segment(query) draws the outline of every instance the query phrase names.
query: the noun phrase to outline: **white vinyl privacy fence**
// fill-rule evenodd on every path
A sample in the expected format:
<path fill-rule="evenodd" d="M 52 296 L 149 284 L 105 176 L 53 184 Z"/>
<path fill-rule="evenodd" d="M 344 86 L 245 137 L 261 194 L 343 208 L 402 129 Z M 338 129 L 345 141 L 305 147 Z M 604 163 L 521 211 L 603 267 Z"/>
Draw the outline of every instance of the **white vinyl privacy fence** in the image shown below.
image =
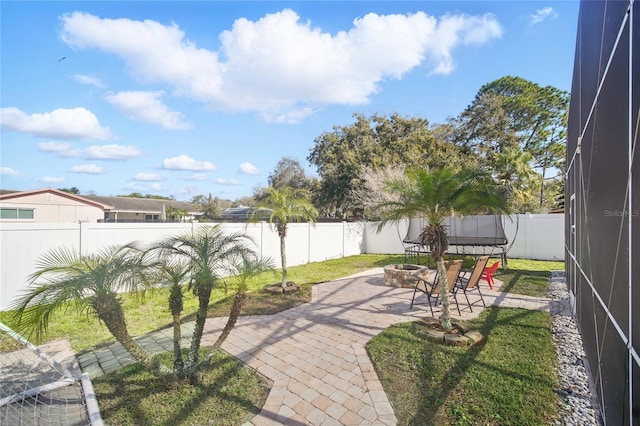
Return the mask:
<path fill-rule="evenodd" d="M 33 272 L 36 259 L 54 248 L 65 247 L 87 253 L 94 252 L 108 245 L 119 245 L 137 241 L 145 246 L 161 239 L 212 224 L 184 223 L 93 223 L 43 224 L 1 223 L 0 228 L 0 310 L 5 310 L 25 286 L 29 275 Z M 378 233 L 376 223 L 368 222 L 310 223 L 295 223 L 289 224 L 286 242 L 287 252 L 287 265 L 292 266 L 365 253 L 378 254 L 404 254 L 402 242 L 407 230 L 407 223 L 387 225 Z M 505 232 L 510 241 L 515 241 L 508 257 L 553 260 L 564 260 L 564 215 L 520 215 L 505 223 Z M 238 223 L 222 223 L 225 232 L 245 232 L 254 242 L 256 251 L 262 256 L 271 257 L 276 264 L 280 264 L 280 247 L 278 235 L 267 222 L 250 224 Z"/>

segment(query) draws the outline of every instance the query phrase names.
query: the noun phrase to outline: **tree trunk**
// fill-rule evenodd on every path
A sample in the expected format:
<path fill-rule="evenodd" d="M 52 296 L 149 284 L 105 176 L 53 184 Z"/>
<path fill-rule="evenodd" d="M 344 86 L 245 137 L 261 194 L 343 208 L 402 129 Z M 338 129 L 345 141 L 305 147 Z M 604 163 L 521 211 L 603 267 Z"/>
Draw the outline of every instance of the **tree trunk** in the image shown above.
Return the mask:
<path fill-rule="evenodd" d="M 540 208 L 542 214 L 542 212 L 544 201 L 544 189 L 545 181 L 546 167 L 543 167 L 542 170 L 542 175 L 540 193 Z"/>
<path fill-rule="evenodd" d="M 281 284 L 282 288 L 285 288 L 287 284 L 287 270 L 286 255 L 285 240 L 286 237 L 284 235 L 280 235 L 280 249 L 281 253 L 282 271 L 282 282 Z"/>
<path fill-rule="evenodd" d="M 199 361 L 199 351 L 205 323 L 207 317 L 209 300 L 210 302 L 211 286 L 206 285 L 198 289 L 198 295 L 199 305 L 196 317 L 189 355 L 188 354 L 187 363 L 189 366 L 194 365 Z"/>
<path fill-rule="evenodd" d="M 123 309 L 121 303 L 116 294 L 106 294 L 102 296 L 94 298 L 92 302 L 92 306 L 100 320 L 103 321 L 109 331 L 120 344 L 135 358 L 145 366 L 145 367 L 155 375 L 160 375 L 168 372 L 161 368 L 160 364 L 155 360 L 135 342 L 128 332 Z"/>
<path fill-rule="evenodd" d="M 181 338 L 181 322 L 180 315 L 183 309 L 182 290 L 179 286 L 172 286 L 169 298 L 169 305 L 172 313 L 173 323 L 173 341 L 174 361 L 173 366 L 174 372 L 178 372 L 182 371 L 184 364 L 182 357 L 180 344 Z"/>
<path fill-rule="evenodd" d="M 184 368 L 184 363 L 182 357 L 180 342 L 181 340 L 181 327 L 180 314 L 173 313 L 173 340 L 174 362 L 173 367 L 175 372 L 179 372 Z"/>
<path fill-rule="evenodd" d="M 240 315 L 243 306 L 246 299 L 246 293 L 240 292 L 235 295 L 233 303 L 228 320 L 221 334 L 215 343 L 213 348 L 220 348 L 223 343 L 229 335 L 236 323 Z"/>
<path fill-rule="evenodd" d="M 110 332 L 123 347 L 135 358 L 145 366 L 154 375 L 159 376 L 168 372 L 161 368 L 160 364 L 155 360 L 135 342 L 128 332 L 124 318 L 124 317 L 118 319 L 117 314 L 113 315 L 104 314 L 99 316 Z"/>
<path fill-rule="evenodd" d="M 440 293 L 442 308 L 442 314 L 440 318 L 440 323 L 444 330 L 448 332 L 452 330 L 452 326 L 451 322 L 450 313 L 449 293 L 447 279 L 447 273 L 443 257 L 439 256 L 436 260 L 438 276 L 438 284 L 440 287 Z"/>

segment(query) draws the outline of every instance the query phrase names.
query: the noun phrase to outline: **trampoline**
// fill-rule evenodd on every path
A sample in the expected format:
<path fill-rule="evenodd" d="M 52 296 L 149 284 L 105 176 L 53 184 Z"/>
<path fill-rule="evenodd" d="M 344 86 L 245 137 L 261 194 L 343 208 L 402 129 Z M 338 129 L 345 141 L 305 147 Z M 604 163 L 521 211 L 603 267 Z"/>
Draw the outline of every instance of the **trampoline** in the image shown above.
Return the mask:
<path fill-rule="evenodd" d="M 472 216 L 449 216 L 443 223 L 446 227 L 448 233 L 449 247 L 447 254 L 478 256 L 487 255 L 500 257 L 503 269 L 507 269 L 507 254 L 511 246 L 505 234 L 503 223 L 504 217 L 500 215 L 476 215 Z M 419 263 L 420 254 L 430 254 L 429 247 L 422 245 L 420 239 L 420 233 L 427 224 L 425 218 L 414 218 L 409 221 L 407 233 L 403 241 L 405 253 L 405 263 L 415 258 L 415 263 Z"/>

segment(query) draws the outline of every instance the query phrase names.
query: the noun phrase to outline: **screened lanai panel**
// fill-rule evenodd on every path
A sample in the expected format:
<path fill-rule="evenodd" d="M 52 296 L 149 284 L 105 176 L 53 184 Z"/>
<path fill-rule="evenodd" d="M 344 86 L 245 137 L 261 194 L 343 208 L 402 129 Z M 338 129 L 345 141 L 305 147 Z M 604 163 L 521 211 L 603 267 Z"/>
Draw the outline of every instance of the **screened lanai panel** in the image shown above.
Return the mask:
<path fill-rule="evenodd" d="M 587 219 L 590 223 L 587 229 L 591 263 L 591 275 L 598 292 L 609 307 L 622 329 L 628 332 L 628 286 L 619 284 L 628 282 L 629 269 L 628 208 L 628 188 L 626 184 L 628 176 L 629 147 L 628 142 L 628 117 L 629 105 L 628 101 L 629 53 L 629 40 L 628 25 L 626 25 L 613 55 L 608 73 L 603 81 L 594 116 L 593 134 L 585 137 L 590 143 L 586 143 L 582 158 L 582 162 L 585 172 Z M 600 244 L 601 241 L 610 241 L 610 244 Z"/>
<path fill-rule="evenodd" d="M 575 58 L 576 64 L 595 60 L 590 67 L 575 66 L 572 84 L 571 104 L 571 112 L 579 121 L 579 129 L 583 129 L 588 118 L 590 109 L 596 96 L 598 84 L 602 77 L 603 67 L 597 66 L 600 62 L 600 47 L 602 43 L 603 25 L 601 18 L 606 7 L 606 3 L 598 1 L 592 2 L 582 2 L 580 8 L 580 15 Z"/>
<path fill-rule="evenodd" d="M 632 152 L 636 139 L 640 86 L 638 1 L 585 1 L 581 2 L 568 126 L 566 195 L 569 199 L 569 209 L 566 220 L 568 285 L 575 297 L 576 315 L 595 384 L 596 396 L 601 405 L 605 424 L 625 425 L 640 424 L 640 394 L 638 374 L 640 363 L 637 349 L 640 342 L 640 287 L 638 277 L 640 273 L 640 189 L 639 152 Z"/>
<path fill-rule="evenodd" d="M 633 35 L 633 52 L 631 56 L 633 62 L 632 67 L 634 71 L 634 79 L 636 85 L 632 91 L 632 125 L 631 127 L 633 144 L 635 145 L 633 162 L 634 166 L 634 172 L 632 175 L 632 193 L 631 207 L 633 233 L 637 236 L 632 241 L 632 252 L 634 261 L 632 261 L 632 276 L 636 277 L 635 284 L 637 284 L 640 276 L 640 238 L 638 238 L 640 227 L 640 171 L 640 147 L 639 143 L 640 117 L 640 82 L 638 82 L 638 75 L 640 71 L 640 7 L 637 1 L 634 6 L 633 25 L 635 31 Z M 634 289 L 632 295 L 632 306 L 636 307 L 632 311 L 632 323 L 637 325 L 633 328 L 633 346 L 638 353 L 640 353 L 640 286 L 637 285 Z M 640 388 L 634 394 L 640 396 Z M 638 371 L 637 367 L 635 371 L 637 380 Z M 640 379 L 636 382 L 640 387 Z"/>
<path fill-rule="evenodd" d="M 623 342 L 618 338 L 618 334 L 611 322 L 607 320 L 606 313 L 595 299 L 592 292 L 583 296 L 577 310 L 582 314 L 578 318 L 582 334 L 585 351 L 589 354 L 588 361 L 594 388 L 597 392 L 597 397 L 601 405 L 606 406 L 607 420 L 608 424 L 621 425 L 626 424 L 621 420 L 625 414 L 624 406 L 627 390 L 624 381 L 614 380 L 627 377 L 626 363 L 621 360 L 626 360 L 626 348 Z"/>
<path fill-rule="evenodd" d="M 633 394 L 637 396 L 638 395 L 640 395 L 640 365 L 636 364 L 633 364 L 632 381 L 633 379 Z"/>
<path fill-rule="evenodd" d="M 626 346 L 622 340 L 618 338 L 617 333 L 611 323 L 606 321 L 603 313 L 598 314 L 598 320 L 600 324 L 605 324 L 606 333 L 610 338 L 606 339 L 606 346 L 601 352 L 600 364 L 602 375 L 599 376 L 599 380 L 595 386 L 599 386 L 601 381 L 604 381 L 603 392 L 600 397 L 606 408 L 606 415 L 607 425 L 629 425 L 635 423 L 629 422 L 629 389 L 625 379 L 629 375 L 627 359 L 628 352 Z"/>

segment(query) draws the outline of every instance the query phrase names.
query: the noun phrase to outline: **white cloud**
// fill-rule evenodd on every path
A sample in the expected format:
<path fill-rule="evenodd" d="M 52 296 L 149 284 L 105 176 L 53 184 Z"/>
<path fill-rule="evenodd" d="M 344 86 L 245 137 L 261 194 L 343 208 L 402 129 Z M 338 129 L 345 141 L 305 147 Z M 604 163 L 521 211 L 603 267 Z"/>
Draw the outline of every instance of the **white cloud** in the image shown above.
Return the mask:
<path fill-rule="evenodd" d="M 104 168 L 101 167 L 94 164 L 87 164 L 85 165 L 75 166 L 70 169 L 69 171 L 74 173 L 93 174 L 101 174 L 105 172 Z"/>
<path fill-rule="evenodd" d="M 216 170 L 218 168 L 214 164 L 208 161 L 198 161 L 186 155 L 181 155 L 179 156 L 170 158 L 163 160 L 162 164 L 162 168 L 172 170 L 204 171 Z"/>
<path fill-rule="evenodd" d="M 142 154 L 137 147 L 129 145 L 130 146 L 114 145 L 115 144 L 101 146 L 95 145 L 89 147 L 83 150 L 74 148 L 72 144 L 67 142 L 58 142 L 52 141 L 50 142 L 42 142 L 38 144 L 39 151 L 53 154 L 58 157 L 64 158 L 79 157 L 84 157 L 85 159 L 102 160 L 121 160 L 138 157 Z"/>
<path fill-rule="evenodd" d="M 240 171 L 245 174 L 250 175 L 259 175 L 260 171 L 256 166 L 249 162 L 244 162 L 240 164 Z"/>
<path fill-rule="evenodd" d="M 488 14 L 480 16 L 472 16 L 461 14 L 456 15 L 446 15 L 440 19 L 431 35 L 426 42 L 426 49 L 430 54 L 429 61 L 435 65 L 428 75 L 441 74 L 450 74 L 455 68 L 455 61 L 452 54 L 453 50 L 459 45 L 482 45 L 487 43 L 491 40 L 502 36 L 503 31 L 501 26 L 494 15 Z"/>
<path fill-rule="evenodd" d="M 97 118 L 93 113 L 82 107 L 67 109 L 57 109 L 48 113 L 36 113 L 29 115 L 15 107 L 0 108 L 0 125 L 4 128 L 18 132 L 31 134 L 37 137 L 45 137 L 63 139 L 106 140 L 111 137 L 109 129 L 101 126 Z"/>
<path fill-rule="evenodd" d="M 80 151 L 74 148 L 72 144 L 67 142 L 58 142 L 52 141 L 50 142 L 44 142 L 38 143 L 38 150 L 42 152 L 51 153 L 58 157 L 65 158 L 75 157 L 79 155 Z"/>
<path fill-rule="evenodd" d="M 230 111 L 254 111 L 267 120 L 287 123 L 298 122 L 328 104 L 354 105 L 367 103 L 386 79 L 397 79 L 419 66 L 427 66 L 432 74 L 449 74 L 455 67 L 453 49 L 463 45 L 483 45 L 502 36 L 502 28 L 494 14 L 476 15 L 452 14 L 437 18 L 422 12 L 404 15 L 380 15 L 371 13 L 354 20 L 351 27 L 333 34 L 312 26 L 310 22 L 302 22 L 294 11 L 286 9 L 280 12 L 268 14 L 255 21 L 244 18 L 237 19 L 229 30 L 223 31 L 219 36 L 222 48 L 217 52 L 197 47 L 176 24 L 164 25 L 151 20 L 105 19 L 86 13 L 76 12 L 61 16 L 63 41 L 75 49 L 94 49 L 120 56 L 133 76 L 143 83 L 170 85 L 175 95 L 188 97 L 204 103 L 211 109 Z"/>
<path fill-rule="evenodd" d="M 18 176 L 20 173 L 17 171 L 9 167 L 2 166 L 1 168 L 0 166 L 0 175 L 13 176 Z"/>
<path fill-rule="evenodd" d="M 194 174 L 184 178 L 185 180 L 194 181 L 204 181 L 208 179 L 206 175 L 201 173 L 197 173 L 195 174 Z"/>
<path fill-rule="evenodd" d="M 137 147 L 129 145 L 130 146 L 114 145 L 91 146 L 83 151 L 84 157 L 88 159 L 105 160 L 121 160 L 138 157 L 142 154 Z"/>
<path fill-rule="evenodd" d="M 46 176 L 35 180 L 37 180 L 42 183 L 51 184 L 55 184 L 60 183 L 64 181 L 64 178 L 54 177 Z"/>
<path fill-rule="evenodd" d="M 217 184 L 224 185 L 234 186 L 241 185 L 241 184 L 238 180 L 234 179 L 217 178 L 214 182 Z"/>
<path fill-rule="evenodd" d="M 136 192 L 158 192 L 166 190 L 158 183 L 139 183 L 136 182 L 128 184 L 123 188 Z"/>
<path fill-rule="evenodd" d="M 161 175 L 153 173 L 137 173 L 133 178 L 133 180 L 143 182 L 157 182 L 163 180 L 163 178 Z"/>
<path fill-rule="evenodd" d="M 109 102 L 132 119 L 141 122 L 159 125 L 164 128 L 172 130 L 187 129 L 191 126 L 183 121 L 183 115 L 178 112 L 170 110 L 158 99 L 165 95 L 163 91 L 128 91 L 126 92 L 112 93 L 105 96 Z"/>
<path fill-rule="evenodd" d="M 102 81 L 102 80 L 96 77 L 92 76 L 79 74 L 76 74 L 72 77 L 80 84 L 93 86 L 99 88 L 105 88 L 105 84 Z"/>
<path fill-rule="evenodd" d="M 549 18 L 554 19 L 558 17 L 558 14 L 554 11 L 552 7 L 544 7 L 546 8 L 535 10 L 537 11 L 529 16 L 530 20 L 530 24 L 533 25 L 537 24 Z"/>

